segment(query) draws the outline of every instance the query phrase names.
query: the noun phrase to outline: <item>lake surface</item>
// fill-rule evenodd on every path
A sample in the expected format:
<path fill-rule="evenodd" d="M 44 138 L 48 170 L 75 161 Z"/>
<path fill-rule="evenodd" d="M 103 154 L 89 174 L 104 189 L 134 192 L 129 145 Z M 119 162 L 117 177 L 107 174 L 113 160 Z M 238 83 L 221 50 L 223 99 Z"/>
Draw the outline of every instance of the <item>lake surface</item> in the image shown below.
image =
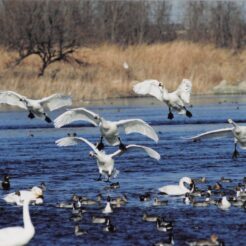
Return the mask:
<path fill-rule="evenodd" d="M 246 96 L 228 96 L 224 97 L 193 97 L 194 106 L 190 109 L 194 115 L 191 119 L 175 114 L 175 118 L 171 121 L 167 119 L 167 108 L 151 100 L 133 99 L 135 100 L 112 101 L 111 106 L 86 106 L 108 119 L 113 120 L 132 118 L 140 118 L 146 121 L 154 127 L 161 139 L 157 145 L 151 140 L 139 134 L 126 135 L 121 132 L 122 141 L 126 144 L 142 144 L 153 148 L 161 154 L 161 158 L 159 162 L 148 157 L 141 152 L 128 152 L 116 159 L 116 167 L 120 172 L 117 178 L 111 181 L 120 183 L 120 189 L 110 191 L 104 189 L 110 183 L 94 181 L 99 176 L 95 160 L 90 158 L 88 154 L 90 150 L 87 146 L 83 144 L 76 146 L 60 148 L 55 145 L 56 140 L 73 132 L 95 143 L 99 138 L 99 130 L 84 122 L 77 122 L 70 127 L 55 129 L 50 125 L 37 119 L 29 120 L 25 112 L 6 111 L 0 112 L 0 174 L 8 173 L 11 177 L 11 192 L 39 185 L 42 181 L 46 183 L 45 202 L 43 206 L 31 206 L 30 211 L 36 233 L 29 245 L 125 245 L 149 245 L 168 238 L 167 233 L 157 231 L 155 223 L 142 221 L 143 212 L 163 216 L 170 220 L 174 221 L 174 238 L 176 245 L 185 245 L 185 241 L 202 238 L 209 238 L 212 233 L 216 233 L 227 245 L 245 245 L 246 237 L 246 214 L 243 208 L 232 207 L 227 211 L 221 210 L 215 206 L 200 208 L 185 205 L 180 197 L 169 197 L 158 194 L 158 188 L 168 184 L 176 184 L 181 177 L 188 176 L 194 179 L 203 176 L 207 178 L 206 184 L 198 184 L 198 188 L 205 188 L 209 185 L 213 185 L 223 176 L 232 179 L 232 183 L 221 183 L 226 190 L 234 188 L 246 175 L 246 151 L 239 149 L 240 157 L 236 160 L 232 160 L 231 156 L 233 151 L 233 139 L 227 138 L 213 139 L 195 143 L 181 138 L 192 136 L 201 132 L 230 126 L 226 119 L 231 118 L 242 125 L 246 120 Z M 71 220 L 71 209 L 55 208 L 56 202 L 69 201 L 74 193 L 95 199 L 96 195 L 101 193 L 104 199 L 101 206 L 89 206 L 81 222 L 75 222 Z M 102 231 L 103 225 L 91 224 L 92 214 L 100 215 L 102 209 L 105 205 L 107 196 L 115 197 L 126 193 L 129 202 L 123 207 L 114 209 L 114 213 L 110 215 L 112 222 L 118 230 L 114 233 L 107 233 Z M 0 203 L 0 228 L 8 226 L 22 225 L 22 208 L 7 204 L 1 198 Z M 169 200 L 168 206 L 156 207 L 152 205 L 155 197 Z M 74 228 L 75 224 L 88 231 L 87 235 L 79 237 L 74 236 Z M 151 192 L 151 200 L 147 202 L 140 202 L 139 195 L 146 192 Z M 106 145 L 105 149 L 109 154 L 117 149 Z M 64 111 L 59 111 L 52 114 L 52 118 L 57 116 Z M 1 197 L 9 192 L 0 190 Z"/>

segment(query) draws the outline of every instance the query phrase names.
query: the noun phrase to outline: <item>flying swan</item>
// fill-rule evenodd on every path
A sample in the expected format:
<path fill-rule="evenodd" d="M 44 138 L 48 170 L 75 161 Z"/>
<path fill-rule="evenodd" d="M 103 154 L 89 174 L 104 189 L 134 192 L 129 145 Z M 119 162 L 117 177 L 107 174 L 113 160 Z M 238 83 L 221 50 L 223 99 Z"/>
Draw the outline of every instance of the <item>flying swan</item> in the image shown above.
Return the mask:
<path fill-rule="evenodd" d="M 237 143 L 242 149 L 246 149 L 246 126 L 240 126 L 235 123 L 232 119 L 228 119 L 228 123 L 232 125 L 232 127 L 228 128 L 226 128 L 210 131 L 188 138 L 188 139 L 192 139 L 193 141 L 197 141 L 203 139 L 211 138 L 226 137 L 226 136 L 233 137 L 234 139 L 234 150 L 232 156 L 233 159 L 237 158 L 239 154 L 239 153 L 237 150 Z"/>
<path fill-rule="evenodd" d="M 6 104 L 14 106 L 17 106 L 28 111 L 29 112 L 28 116 L 31 120 L 32 119 L 36 117 L 45 120 L 46 122 L 51 123 L 52 121 L 46 112 L 46 110 L 52 111 L 58 109 L 62 107 L 71 105 L 72 103 L 71 97 L 60 94 L 54 94 L 48 97 L 39 100 L 29 99 L 28 98 L 17 93 L 12 91 L 0 91 L 0 103 Z"/>
<path fill-rule="evenodd" d="M 116 177 L 119 172 L 119 171 L 114 168 L 114 157 L 118 156 L 125 152 L 132 151 L 134 151 L 138 149 L 145 151 L 149 156 L 159 161 L 160 157 L 159 153 L 152 149 L 148 147 L 139 145 L 127 145 L 123 151 L 123 149 L 119 149 L 115 152 L 111 154 L 107 154 L 103 151 L 98 150 L 96 146 L 86 139 L 81 137 L 63 137 L 65 138 L 58 139 L 56 142 L 57 145 L 61 147 L 65 146 L 69 146 L 76 145 L 83 142 L 87 144 L 92 150 L 89 155 L 97 159 L 97 164 L 99 171 L 99 176 L 98 181 L 102 179 L 100 178 L 103 176 L 107 177 L 107 182 L 111 176 Z"/>
<path fill-rule="evenodd" d="M 104 148 L 103 142 L 103 138 L 105 138 L 109 144 L 114 146 L 119 145 L 120 149 L 125 147 L 122 143 L 119 136 L 119 127 L 123 127 L 127 135 L 134 132 L 139 133 L 148 137 L 152 139 L 157 143 L 159 139 L 154 129 L 144 121 L 140 119 L 131 119 L 116 121 L 108 121 L 104 119 L 104 118 L 93 112 L 84 108 L 75 108 L 68 111 L 57 117 L 54 121 L 54 127 L 59 128 L 72 122 L 82 120 L 87 121 L 91 123 L 95 126 L 99 126 L 99 131 L 100 129 L 101 136 L 98 148 L 100 150 Z"/>
<path fill-rule="evenodd" d="M 190 96 L 192 89 L 192 83 L 191 81 L 187 79 L 183 79 L 178 88 L 173 92 L 169 93 L 162 83 L 157 80 L 155 80 L 149 79 L 151 80 L 146 80 L 137 84 L 133 86 L 133 90 L 136 94 L 143 95 L 150 95 L 167 104 L 168 108 L 169 108 L 168 119 L 173 119 L 174 117 L 172 111 L 176 111 L 180 114 L 186 114 L 187 117 L 192 117 L 192 112 L 188 111 L 185 105 L 190 103 Z"/>
<path fill-rule="evenodd" d="M 194 183 L 192 179 L 188 177 L 184 177 L 180 179 L 179 184 L 180 185 L 170 185 L 164 186 L 158 189 L 160 192 L 169 195 L 175 195 L 173 196 L 185 195 L 186 193 L 190 193 L 194 191 Z M 188 189 L 184 184 L 186 183 L 190 185 L 190 189 Z"/>
<path fill-rule="evenodd" d="M 9 227 L 1 229 L 0 230 L 0 245 L 9 246 L 19 246 L 26 245 L 33 237 L 35 233 L 35 229 L 32 223 L 29 212 L 29 201 L 27 198 L 25 201 L 24 199 L 23 212 L 23 217 L 24 227 L 17 226 L 15 227 Z"/>

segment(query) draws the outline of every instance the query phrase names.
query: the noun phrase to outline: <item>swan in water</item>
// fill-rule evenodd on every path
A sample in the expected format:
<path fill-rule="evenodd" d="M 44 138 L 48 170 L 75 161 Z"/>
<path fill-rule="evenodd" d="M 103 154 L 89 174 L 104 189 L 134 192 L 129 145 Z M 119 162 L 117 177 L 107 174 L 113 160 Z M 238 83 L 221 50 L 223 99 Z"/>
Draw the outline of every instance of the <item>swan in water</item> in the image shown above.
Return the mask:
<path fill-rule="evenodd" d="M 28 116 L 31 120 L 32 119 L 36 117 L 44 120 L 49 123 L 53 122 L 52 121 L 46 112 L 47 110 L 52 111 L 58 109 L 62 107 L 71 105 L 72 103 L 71 97 L 60 94 L 54 94 L 48 97 L 43 98 L 38 100 L 30 99 L 15 92 L 11 91 L 0 91 L 0 103 L 6 104 L 14 106 L 17 106 L 28 111 L 29 112 Z"/>
<path fill-rule="evenodd" d="M 193 141 L 197 141 L 202 139 L 213 138 L 223 137 L 227 136 L 235 138 L 234 139 L 234 151 L 232 155 L 233 160 L 234 159 L 238 157 L 239 153 L 237 149 L 237 143 L 242 149 L 246 149 L 246 126 L 240 126 L 233 121 L 232 119 L 228 119 L 229 124 L 233 125 L 231 126 L 233 127 L 227 128 L 219 129 L 211 131 L 206 132 L 189 138 L 187 139 L 192 139 Z"/>
<path fill-rule="evenodd" d="M 24 227 L 17 226 L 15 227 L 9 227 L 1 229 L 0 230 L 0 245 L 7 246 L 19 246 L 26 245 L 33 237 L 35 233 L 35 229 L 32 223 L 29 212 L 29 199 L 25 199 L 23 203 L 24 203 L 23 208 L 23 217 Z"/>
<path fill-rule="evenodd" d="M 30 190 L 22 190 L 5 195 L 3 199 L 8 203 L 14 204 L 14 203 L 20 206 L 23 206 L 23 201 L 28 199 L 29 200 L 35 204 L 42 204 L 43 202 L 43 190 L 39 187 L 35 186 Z"/>
<path fill-rule="evenodd" d="M 184 177 L 180 179 L 179 184 L 180 185 L 170 185 L 164 186 L 158 189 L 161 193 L 164 193 L 168 195 L 175 195 L 173 196 L 186 195 L 184 194 L 193 192 L 194 188 L 194 183 L 192 179 L 188 177 Z M 190 185 L 190 189 L 186 188 L 184 184 L 186 183 Z"/>
<path fill-rule="evenodd" d="M 102 175 L 107 177 L 109 182 L 109 180 L 110 176 L 116 177 L 119 172 L 119 171 L 114 168 L 114 159 L 115 157 L 120 155 L 125 152 L 132 151 L 134 151 L 138 149 L 145 151 L 149 156 L 159 161 L 160 157 L 159 153 L 152 149 L 148 147 L 139 145 L 127 145 L 123 151 L 123 149 L 119 149 L 113 153 L 111 154 L 107 154 L 103 151 L 99 151 L 96 146 L 86 139 L 81 137 L 63 137 L 65 138 L 58 139 L 56 142 L 57 145 L 61 147 L 62 146 L 70 146 L 85 142 L 93 151 L 90 152 L 90 156 L 96 158 L 97 160 L 97 164 L 99 171 L 99 178 L 96 180 L 101 180 Z"/>
<path fill-rule="evenodd" d="M 69 110 L 58 117 L 54 121 L 54 125 L 57 129 L 61 127 L 75 121 L 82 120 L 87 121 L 91 123 L 95 126 L 99 126 L 99 128 L 101 135 L 100 144 L 99 142 L 98 149 L 100 150 L 104 148 L 103 141 L 102 143 L 104 137 L 109 144 L 114 146 L 118 145 L 122 148 L 126 147 L 122 143 L 119 137 L 119 127 L 123 127 L 126 134 L 134 133 L 139 133 L 148 137 L 152 139 L 157 143 L 159 139 L 154 129 L 144 121 L 140 119 L 131 119 L 116 121 L 109 121 L 105 119 L 97 114 L 91 111 L 84 108 L 77 108 Z"/>
<path fill-rule="evenodd" d="M 165 87 L 164 87 L 163 83 L 157 80 L 149 79 L 151 80 L 146 80 L 137 84 L 133 86 L 133 90 L 136 94 L 143 95 L 150 95 L 167 104 L 168 108 L 169 108 L 168 119 L 173 119 L 174 117 L 172 111 L 176 111 L 180 114 L 186 114 L 187 117 L 192 117 L 192 112 L 188 111 L 185 105 L 190 103 L 190 96 L 192 89 L 192 83 L 191 81 L 187 79 L 183 79 L 180 84 L 178 88 L 173 92 L 169 93 Z"/>

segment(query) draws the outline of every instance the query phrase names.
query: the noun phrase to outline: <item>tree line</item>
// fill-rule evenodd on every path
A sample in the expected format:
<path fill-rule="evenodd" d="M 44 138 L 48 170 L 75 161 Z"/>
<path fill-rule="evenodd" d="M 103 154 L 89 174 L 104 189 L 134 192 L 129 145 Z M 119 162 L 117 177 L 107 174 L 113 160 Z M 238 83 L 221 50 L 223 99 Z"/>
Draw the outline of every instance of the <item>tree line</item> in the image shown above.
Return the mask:
<path fill-rule="evenodd" d="M 46 69 L 51 63 L 62 60 L 70 62 L 71 54 L 79 47 L 98 44 L 106 42 L 122 45 L 122 46 L 136 44 L 163 42 L 167 42 L 180 39 L 196 42 L 206 42 L 213 43 L 219 47 L 232 48 L 236 50 L 245 46 L 246 29 L 245 6 L 244 2 L 239 3 L 236 1 L 197 1 L 187 0 L 182 11 L 182 21 L 175 20 L 175 10 L 171 0 L 68 0 L 0 0 L 0 44 L 6 47 L 10 50 L 14 50 L 18 52 L 19 56 L 14 64 L 19 64 L 22 60 L 31 55 L 36 55 L 40 57 L 42 64 L 39 72 L 39 76 L 43 75 Z M 83 65 L 83 61 L 75 60 L 77 62 Z"/>

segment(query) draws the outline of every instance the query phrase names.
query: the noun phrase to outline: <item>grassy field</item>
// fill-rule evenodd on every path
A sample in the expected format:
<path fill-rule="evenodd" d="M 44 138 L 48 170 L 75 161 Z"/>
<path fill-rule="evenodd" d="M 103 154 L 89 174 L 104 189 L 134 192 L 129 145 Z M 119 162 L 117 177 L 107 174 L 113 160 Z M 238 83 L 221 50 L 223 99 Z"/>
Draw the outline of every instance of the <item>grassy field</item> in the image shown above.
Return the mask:
<path fill-rule="evenodd" d="M 121 47 L 107 44 L 95 47 L 88 47 L 79 49 L 73 56 L 85 62 L 85 65 L 79 65 L 74 62 L 72 63 L 57 62 L 49 66 L 43 77 L 37 77 L 40 65 L 41 64 L 39 58 L 35 56 L 30 57 L 17 66 L 10 65 L 18 55 L 1 48 L 0 71 L 0 90 L 12 90 L 32 98 L 37 98 L 49 95 L 53 93 L 59 92 L 72 95 L 77 102 L 84 100 L 104 99 L 115 97 L 133 96 L 132 85 L 138 81 L 149 79 L 156 79 L 164 82 L 167 89 L 171 91 L 175 89 L 179 83 L 184 78 L 192 79 L 193 85 L 193 93 L 198 94 L 204 94 L 211 93 L 213 87 L 223 80 L 227 80 L 231 84 L 236 84 L 246 79 L 246 49 L 236 53 L 227 49 L 218 49 L 212 45 L 188 43 L 189 42 L 174 42 L 164 44 L 144 45 Z M 124 61 L 130 66 L 127 70 L 123 66 Z"/>

